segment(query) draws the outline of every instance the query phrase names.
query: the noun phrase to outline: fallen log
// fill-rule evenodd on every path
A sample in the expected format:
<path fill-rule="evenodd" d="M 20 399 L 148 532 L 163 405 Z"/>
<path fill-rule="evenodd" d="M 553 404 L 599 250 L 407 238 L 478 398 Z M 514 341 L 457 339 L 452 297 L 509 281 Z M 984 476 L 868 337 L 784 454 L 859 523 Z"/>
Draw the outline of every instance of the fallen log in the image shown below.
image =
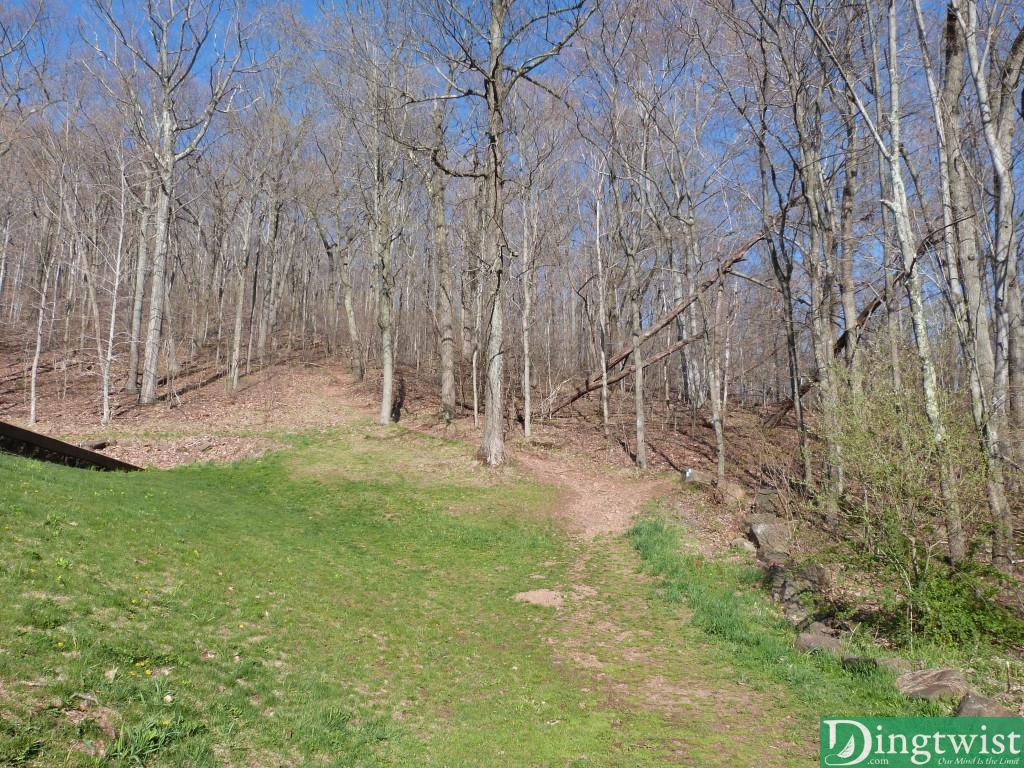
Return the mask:
<path fill-rule="evenodd" d="M 641 345 L 652 338 L 691 306 L 704 293 L 730 272 L 733 266 L 744 259 L 748 251 L 755 245 L 764 239 L 764 235 L 760 234 L 747 240 L 719 265 L 713 274 L 705 280 L 686 298 L 658 317 L 642 336 L 639 341 Z M 549 415 L 561 410 L 585 395 L 601 386 L 602 370 L 598 369 L 585 378 L 581 384 L 551 407 Z M 633 353 L 634 344 L 628 344 L 606 362 L 604 371 L 609 371 L 617 365 L 621 363 Z M 663 359 L 675 351 L 695 341 L 695 339 L 684 339 L 644 363 L 643 367 Z M 633 372 L 635 365 L 609 376 L 608 383 L 616 382 Z"/>
<path fill-rule="evenodd" d="M 595 383 L 588 380 L 566 396 L 557 405 L 552 408 L 551 413 L 564 408 L 587 394 L 600 388 L 602 384 L 600 380 Z M 643 361 L 643 367 L 646 368 L 666 358 L 675 352 L 695 342 L 697 338 L 690 338 L 678 341 L 650 358 Z M 630 366 L 614 373 L 607 378 L 607 384 L 611 385 L 633 374 L 636 366 Z"/>

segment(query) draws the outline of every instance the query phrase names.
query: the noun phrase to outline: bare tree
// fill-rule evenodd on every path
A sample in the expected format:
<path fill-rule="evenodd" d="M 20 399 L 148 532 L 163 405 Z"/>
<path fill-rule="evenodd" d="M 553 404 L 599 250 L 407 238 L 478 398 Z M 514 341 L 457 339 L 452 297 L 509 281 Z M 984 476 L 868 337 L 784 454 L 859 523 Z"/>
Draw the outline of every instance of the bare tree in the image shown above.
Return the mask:
<path fill-rule="evenodd" d="M 248 48 L 256 22 L 244 19 L 242 5 L 227 5 L 219 0 L 190 0 L 180 3 L 163 0 L 147 0 L 141 7 L 119 0 L 92 0 L 91 7 L 109 33 L 103 38 L 94 36 L 92 43 L 98 55 L 117 77 L 117 82 L 107 82 L 108 92 L 119 103 L 135 136 L 147 150 L 154 185 L 152 273 L 140 402 L 148 405 L 155 402 L 164 315 L 172 206 L 177 165 L 196 151 L 205 138 L 216 113 L 230 107 L 232 90 L 239 74 L 252 69 Z"/>
<path fill-rule="evenodd" d="M 509 252 L 505 228 L 505 182 L 508 176 L 506 133 L 508 129 L 506 106 L 511 92 L 523 83 L 536 84 L 535 71 L 560 54 L 587 21 L 595 6 L 585 0 L 570 0 L 564 4 L 526 0 L 489 0 L 488 4 L 420 0 L 416 3 L 429 23 L 422 45 L 431 58 L 444 64 L 441 71 L 451 72 L 448 92 L 452 98 L 479 100 L 484 110 L 479 148 L 483 151 L 482 170 L 449 169 L 460 175 L 475 175 L 483 179 L 483 227 L 481 241 L 481 266 L 486 287 L 488 309 L 486 361 L 485 416 L 480 449 L 481 459 L 491 467 L 505 462 L 504 417 L 506 270 Z"/>

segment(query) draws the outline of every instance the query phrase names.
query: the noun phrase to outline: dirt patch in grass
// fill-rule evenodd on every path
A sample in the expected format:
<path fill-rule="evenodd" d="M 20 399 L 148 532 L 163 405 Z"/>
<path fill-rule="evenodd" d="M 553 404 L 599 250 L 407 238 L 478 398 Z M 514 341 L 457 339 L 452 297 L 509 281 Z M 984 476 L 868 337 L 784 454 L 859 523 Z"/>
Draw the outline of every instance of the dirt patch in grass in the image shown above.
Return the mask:
<path fill-rule="evenodd" d="M 99 704 L 93 696 L 79 696 L 79 704 L 77 708 L 64 710 L 64 717 L 76 726 L 86 721 L 92 721 L 104 735 L 112 739 L 116 736 L 116 724 L 120 718 L 116 712 Z"/>
<path fill-rule="evenodd" d="M 561 609 L 564 602 L 564 598 L 561 592 L 549 589 L 539 589 L 519 593 L 513 596 L 513 599 L 518 602 L 523 602 L 546 607 L 552 607 L 556 609 Z"/>

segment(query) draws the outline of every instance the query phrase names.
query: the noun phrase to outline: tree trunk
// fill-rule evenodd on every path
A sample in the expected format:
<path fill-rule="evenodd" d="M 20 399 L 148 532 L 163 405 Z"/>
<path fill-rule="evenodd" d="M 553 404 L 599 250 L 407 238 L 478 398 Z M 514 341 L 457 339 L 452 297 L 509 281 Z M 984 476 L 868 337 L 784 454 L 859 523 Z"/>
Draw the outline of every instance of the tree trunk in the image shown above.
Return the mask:
<path fill-rule="evenodd" d="M 720 373 L 720 359 L 718 337 L 721 327 L 722 308 L 724 292 L 724 281 L 720 281 L 716 291 L 713 328 L 705 325 L 705 337 L 708 350 L 707 354 L 709 362 L 708 369 L 709 394 L 716 445 L 716 482 L 720 489 L 724 487 L 726 471 L 726 460 L 724 426 L 723 384 Z"/>
<path fill-rule="evenodd" d="M 433 244 L 437 283 L 436 305 L 437 317 L 438 346 L 440 361 L 441 393 L 441 415 L 447 421 L 452 420 L 456 414 L 454 312 L 453 307 L 453 291 L 451 275 L 451 259 L 449 251 L 447 219 L 445 209 L 445 196 L 444 177 L 440 170 L 432 166 L 428 174 L 428 192 L 433 220 Z"/>
<path fill-rule="evenodd" d="M 636 434 L 636 447 L 635 464 L 642 469 L 647 469 L 645 438 L 644 385 L 644 377 L 641 347 L 642 326 L 641 303 L 641 291 L 638 278 L 635 254 L 631 250 L 627 255 L 627 287 L 630 297 L 632 354 L 634 370 L 634 403 L 636 414 L 635 424 Z"/>
<path fill-rule="evenodd" d="M 506 90 L 503 55 L 505 49 L 504 24 L 508 9 L 508 0 L 491 0 L 491 11 L 488 31 L 489 63 L 485 84 L 488 120 L 484 183 L 486 188 L 484 198 L 483 265 L 488 297 L 489 316 L 487 346 L 484 423 L 479 454 L 482 461 L 490 467 L 505 463 L 504 416 L 504 278 L 506 256 L 503 243 L 504 225 L 503 179 L 505 158 L 504 139 L 505 124 L 504 109 Z"/>
<path fill-rule="evenodd" d="M 241 345 L 248 267 L 250 259 L 250 251 L 252 239 L 252 227 L 255 214 L 255 200 L 251 200 L 247 209 L 242 232 L 242 240 L 236 263 L 237 282 L 235 311 L 232 340 L 232 348 L 229 366 L 229 386 L 232 393 L 237 391 L 240 373 L 241 357 Z"/>
<path fill-rule="evenodd" d="M 35 344 L 30 376 L 30 405 L 29 426 L 34 426 L 37 422 L 37 391 L 38 373 L 43 345 L 44 331 L 44 322 L 47 308 L 48 292 L 52 264 L 50 250 L 51 246 L 50 221 L 49 216 L 45 214 L 43 224 L 43 234 L 40 252 L 41 257 L 39 306 L 36 321 Z"/>
<path fill-rule="evenodd" d="M 394 407 L 394 359 L 393 336 L 393 299 L 395 279 L 392 273 L 391 256 L 392 246 L 388 232 L 388 226 L 385 219 L 376 223 L 371 230 L 371 239 L 379 282 L 378 287 L 379 295 L 377 319 L 381 340 L 381 349 L 383 376 L 379 423 L 386 426 L 395 420 Z"/>
<path fill-rule="evenodd" d="M 139 386 L 138 379 L 139 371 L 142 318 L 147 273 L 149 269 L 149 254 L 148 243 L 153 191 L 155 180 L 154 174 L 148 170 L 140 214 L 138 253 L 132 307 L 128 370 L 126 389 L 127 393 L 137 393 Z"/>
<path fill-rule="evenodd" d="M 343 299 L 348 329 L 350 352 L 350 368 L 354 379 L 358 382 L 363 381 L 365 373 L 361 342 L 355 314 L 350 262 L 351 258 L 351 252 L 349 248 L 345 248 L 340 255 L 339 269 L 342 285 Z"/>
<path fill-rule="evenodd" d="M 155 229 L 152 278 L 150 297 L 150 308 L 143 366 L 142 387 L 139 401 L 143 404 L 152 404 L 156 402 L 159 354 L 161 346 L 167 264 L 168 259 L 170 214 L 173 190 L 173 159 L 163 158 L 159 166 L 159 177 L 156 190 Z"/>
<path fill-rule="evenodd" d="M 890 104 L 889 122 L 891 135 L 891 145 L 886 152 L 893 195 L 891 204 L 896 224 L 896 233 L 907 274 L 907 282 L 911 308 L 911 317 L 918 354 L 926 413 L 931 431 L 931 439 L 938 459 L 940 475 L 940 489 L 944 502 L 946 516 L 948 547 L 951 561 L 958 562 L 967 554 L 962 529 L 962 517 L 949 463 L 945 428 L 938 401 L 938 384 L 925 317 L 917 255 L 910 227 L 910 210 L 901 170 L 901 130 L 899 82 L 895 58 L 897 47 L 897 20 L 894 0 L 889 0 L 888 11 L 889 50 L 893 52 L 889 60 Z"/>
<path fill-rule="evenodd" d="M 607 352 L 607 333 L 606 286 L 601 245 L 602 241 L 601 220 L 601 190 L 599 189 L 596 198 L 596 222 L 595 251 L 598 275 L 598 305 L 600 338 L 599 361 L 601 380 L 601 390 L 600 395 L 602 418 L 602 425 L 605 438 L 609 438 L 609 426 Z"/>
<path fill-rule="evenodd" d="M 530 331 L 532 320 L 532 302 L 533 256 L 530 227 L 531 216 L 536 216 L 535 201 L 531 201 L 531 209 L 523 215 L 523 244 L 521 280 L 522 296 L 521 321 L 522 347 L 522 391 L 524 399 L 524 437 L 530 437 L 532 412 L 531 399 L 531 362 Z"/>

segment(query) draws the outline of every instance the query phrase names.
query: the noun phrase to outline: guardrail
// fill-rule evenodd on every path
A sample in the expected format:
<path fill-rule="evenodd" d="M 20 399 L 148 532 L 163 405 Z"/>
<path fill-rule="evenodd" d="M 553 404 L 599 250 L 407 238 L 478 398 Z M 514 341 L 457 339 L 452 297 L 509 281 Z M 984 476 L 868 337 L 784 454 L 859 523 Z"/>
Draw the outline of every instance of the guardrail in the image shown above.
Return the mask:
<path fill-rule="evenodd" d="M 138 471 L 142 468 L 113 458 L 89 449 L 59 440 L 0 421 L 0 451 L 58 464 L 79 468 L 97 469 L 105 471 Z"/>

